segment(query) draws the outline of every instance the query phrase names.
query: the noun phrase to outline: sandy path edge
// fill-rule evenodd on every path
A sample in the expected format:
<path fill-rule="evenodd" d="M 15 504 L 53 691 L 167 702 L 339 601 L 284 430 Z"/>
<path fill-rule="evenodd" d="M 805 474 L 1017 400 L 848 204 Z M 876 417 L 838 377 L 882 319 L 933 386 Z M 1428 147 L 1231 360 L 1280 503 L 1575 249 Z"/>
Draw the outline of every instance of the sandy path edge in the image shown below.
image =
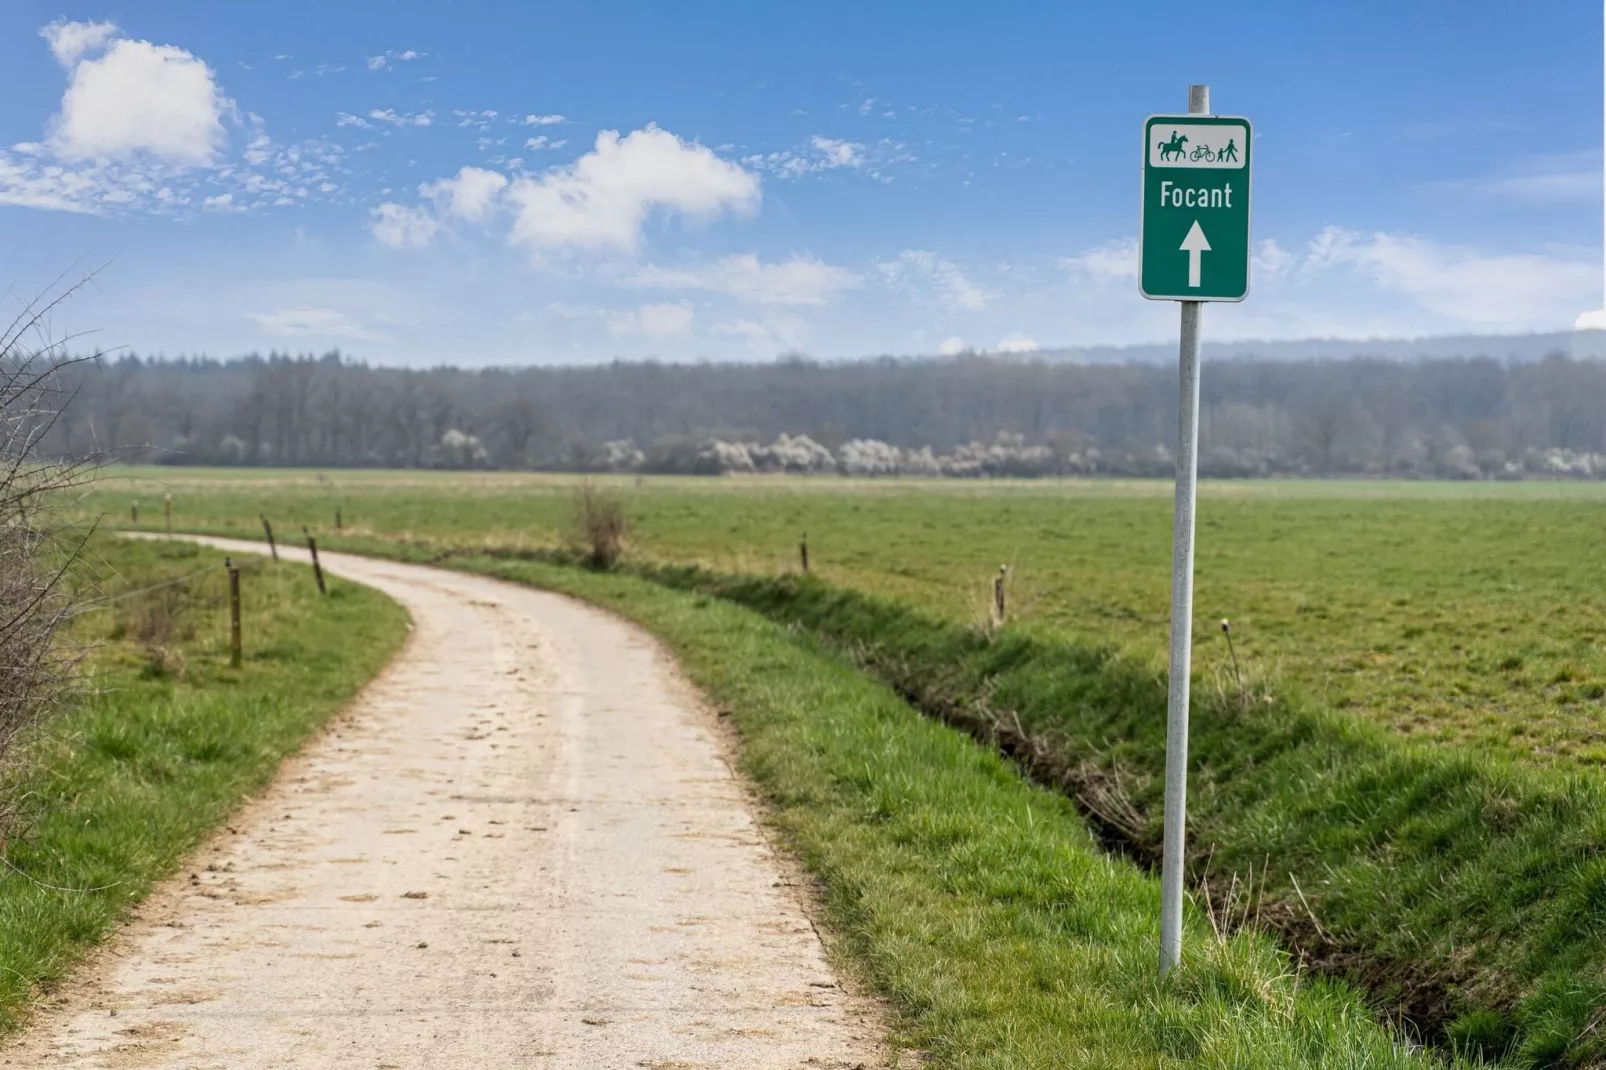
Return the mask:
<path fill-rule="evenodd" d="M 99 1067 L 456 1067 L 843 1068 L 887 1065 L 884 1007 L 833 977 L 811 917 L 806 878 L 792 860 L 773 850 L 756 821 L 757 797 L 733 770 L 734 732 L 709 713 L 656 640 L 629 623 L 567 597 L 483 577 L 344 554 L 322 554 L 325 569 L 393 596 L 412 613 L 416 627 L 396 659 L 197 854 L 0 1055 L 0 1065 Z M 197 538 L 235 553 L 264 553 L 262 543 Z"/>

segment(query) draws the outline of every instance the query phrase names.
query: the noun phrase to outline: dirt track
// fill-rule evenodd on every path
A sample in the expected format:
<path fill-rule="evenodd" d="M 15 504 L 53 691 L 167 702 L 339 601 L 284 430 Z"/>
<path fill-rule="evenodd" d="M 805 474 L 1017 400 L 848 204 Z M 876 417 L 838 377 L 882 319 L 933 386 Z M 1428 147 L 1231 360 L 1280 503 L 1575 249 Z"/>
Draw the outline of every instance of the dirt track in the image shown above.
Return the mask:
<path fill-rule="evenodd" d="M 752 819 L 745 793 L 725 762 L 718 732 L 651 639 L 615 618 L 556 595 L 439 570 L 327 553 L 327 570 L 376 587 L 408 606 L 416 627 L 403 654 L 233 824 L 141 909 L 139 919 L 19 1041 L 0 1051 L 0 1065 L 129 1068 L 611 1068 L 826 1068 L 881 1065 L 877 1016 L 835 982 L 797 892 Z M 218 544 L 249 553 L 256 544 Z"/>

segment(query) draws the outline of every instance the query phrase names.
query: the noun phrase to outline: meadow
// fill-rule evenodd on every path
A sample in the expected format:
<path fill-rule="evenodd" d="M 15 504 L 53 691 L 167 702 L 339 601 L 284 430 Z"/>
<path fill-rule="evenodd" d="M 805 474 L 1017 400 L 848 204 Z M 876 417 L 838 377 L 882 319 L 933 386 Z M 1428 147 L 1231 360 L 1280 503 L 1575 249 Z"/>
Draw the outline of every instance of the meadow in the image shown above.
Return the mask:
<path fill-rule="evenodd" d="M 1606 485 L 1575 483 L 1272 482 L 1203 483 L 1197 541 L 1196 672 L 1233 672 L 1219 621 L 1230 618 L 1242 672 L 1257 681 L 1425 741 L 1484 749 L 1533 765 L 1584 768 L 1606 763 L 1601 717 L 1606 689 Z M 798 569 L 798 542 L 807 533 L 812 572 L 831 584 L 889 597 L 949 620 L 979 624 L 987 619 L 994 575 L 1009 565 L 1009 615 L 1018 628 L 1101 643 L 1161 666 L 1168 635 L 1171 487 L 1165 482 L 1001 481 L 980 483 L 817 479 L 604 479 L 627 503 L 635 556 L 659 562 L 701 565 L 720 572 L 779 574 Z M 140 501 L 140 528 L 160 530 L 164 495 L 174 496 L 175 523 L 183 530 L 260 535 L 259 513 L 270 516 L 282 538 L 299 538 L 303 524 L 330 546 L 399 542 L 442 549 L 555 547 L 567 540 L 574 479 L 536 474 L 142 468 L 118 470 L 82 502 L 85 513 L 128 527 L 130 504 Z"/>

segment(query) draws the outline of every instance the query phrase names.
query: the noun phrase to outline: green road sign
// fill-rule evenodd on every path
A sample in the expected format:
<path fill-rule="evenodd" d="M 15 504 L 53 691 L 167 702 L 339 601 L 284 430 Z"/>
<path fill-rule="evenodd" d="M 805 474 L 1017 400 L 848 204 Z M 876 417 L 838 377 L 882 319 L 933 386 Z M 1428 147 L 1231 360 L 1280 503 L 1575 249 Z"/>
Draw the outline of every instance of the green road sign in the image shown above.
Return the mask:
<path fill-rule="evenodd" d="M 1140 235 L 1141 294 L 1153 300 L 1242 301 L 1249 290 L 1251 174 L 1251 126 L 1246 118 L 1197 115 L 1149 117 L 1144 126 L 1143 192 Z"/>

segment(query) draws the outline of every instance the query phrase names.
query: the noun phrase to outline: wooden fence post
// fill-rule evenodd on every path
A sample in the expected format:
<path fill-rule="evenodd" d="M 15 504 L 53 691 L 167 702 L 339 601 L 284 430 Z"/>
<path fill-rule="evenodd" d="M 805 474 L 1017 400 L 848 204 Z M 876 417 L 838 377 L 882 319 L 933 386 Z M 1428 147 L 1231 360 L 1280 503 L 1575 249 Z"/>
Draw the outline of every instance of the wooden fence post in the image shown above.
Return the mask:
<path fill-rule="evenodd" d="M 270 522 L 265 515 L 261 515 L 261 519 L 270 548 L 273 561 L 278 563 L 279 557 L 273 532 Z"/>
<path fill-rule="evenodd" d="M 242 664 L 240 575 L 239 568 L 233 566 L 231 559 L 226 558 L 225 563 L 228 572 L 231 616 L 231 630 L 230 634 L 231 650 L 230 665 L 237 670 Z"/>
<path fill-rule="evenodd" d="M 808 574 L 810 570 L 807 537 L 806 532 L 802 534 L 799 546 L 801 567 L 803 573 Z"/>
<path fill-rule="evenodd" d="M 138 504 L 137 500 L 132 502 L 130 511 L 131 515 L 131 525 L 137 527 L 138 523 Z"/>
<path fill-rule="evenodd" d="M 1008 572 L 1008 565 L 1000 566 L 999 572 L 994 581 L 994 606 L 996 623 L 1001 626 L 1006 622 L 1006 579 Z"/>
<path fill-rule="evenodd" d="M 172 497 L 170 493 L 165 495 L 164 504 L 165 504 L 166 532 L 168 536 L 172 536 Z"/>
<path fill-rule="evenodd" d="M 337 532 L 343 530 L 342 513 L 341 509 L 338 505 L 335 512 L 335 525 Z"/>
<path fill-rule="evenodd" d="M 318 588 L 321 595 L 327 595 L 327 591 L 324 578 L 319 560 L 315 539 L 310 535 L 310 531 L 304 526 L 303 530 L 306 537 Z"/>

